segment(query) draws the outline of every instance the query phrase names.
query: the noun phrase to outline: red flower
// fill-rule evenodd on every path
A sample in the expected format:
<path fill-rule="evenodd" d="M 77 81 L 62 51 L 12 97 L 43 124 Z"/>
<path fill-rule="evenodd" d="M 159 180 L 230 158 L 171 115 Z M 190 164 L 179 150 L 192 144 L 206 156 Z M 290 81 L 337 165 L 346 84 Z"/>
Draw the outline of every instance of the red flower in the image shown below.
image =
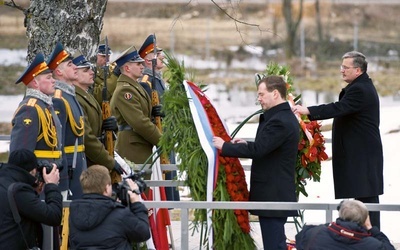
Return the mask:
<path fill-rule="evenodd" d="M 226 188 L 229 195 L 231 201 L 248 201 L 249 193 L 247 189 L 247 185 L 244 172 L 240 162 L 238 158 L 232 158 L 219 156 L 218 160 L 219 168 L 225 170 L 226 180 Z M 214 135 L 220 137 L 226 141 L 230 141 L 231 139 L 227 133 L 224 126 L 217 113 L 215 109 L 211 104 L 209 100 L 199 91 L 194 91 L 201 101 L 201 102 L 206 111 L 207 116 L 212 128 Z M 241 229 L 245 233 L 250 233 L 249 216 L 247 210 L 235 210 L 235 214 L 237 222 Z"/>

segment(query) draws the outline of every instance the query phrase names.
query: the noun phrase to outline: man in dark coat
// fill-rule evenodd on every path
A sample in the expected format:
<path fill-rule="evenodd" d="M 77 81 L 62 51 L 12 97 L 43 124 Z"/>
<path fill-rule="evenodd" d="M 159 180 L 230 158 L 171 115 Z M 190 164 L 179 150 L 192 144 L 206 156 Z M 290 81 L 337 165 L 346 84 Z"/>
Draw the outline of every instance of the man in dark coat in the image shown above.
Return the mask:
<path fill-rule="evenodd" d="M 295 169 L 297 156 L 299 137 L 299 123 L 291 110 L 286 98 L 286 84 L 282 78 L 278 76 L 268 76 L 260 81 L 258 85 L 258 99 L 264 111 L 260 118 L 259 126 L 257 132 L 254 142 L 247 142 L 241 139 L 234 139 L 230 142 L 225 142 L 219 137 L 214 137 L 213 142 L 215 147 L 221 150 L 221 155 L 231 157 L 252 158 L 251 174 L 250 181 L 250 201 L 275 201 L 297 202 L 295 190 Z M 288 216 L 294 216 L 298 215 L 296 211 L 262 210 L 251 210 L 250 213 L 259 216 L 264 248 L 273 250 L 286 249 L 286 239 L 284 227 Z"/>
<path fill-rule="evenodd" d="M 18 149 L 11 152 L 9 157 L 8 164 L 4 164 L 0 170 L 0 200 L 2 201 L 0 207 L 0 249 L 26 250 L 28 248 L 37 247 L 41 247 L 42 243 L 42 235 L 43 235 L 41 223 L 51 226 L 60 226 L 62 217 L 62 197 L 59 189 L 57 185 L 59 181 L 59 171 L 54 164 L 51 172 L 47 174 L 45 168 L 42 169 L 43 179 L 45 183 L 44 188 L 45 203 L 40 199 L 39 194 L 35 191 L 38 185 L 38 181 L 36 177 L 39 173 L 38 172 L 37 158 L 33 152 L 27 149 Z M 8 198 L 8 187 L 15 182 L 12 190 L 17 210 L 21 218 L 20 228 L 14 219 Z"/>
<path fill-rule="evenodd" d="M 340 92 L 339 101 L 332 103 L 309 107 L 295 106 L 292 110 L 296 113 L 307 114 L 310 120 L 320 120 L 334 118 L 332 132 L 332 159 L 335 194 L 335 199 L 348 198 L 354 198 L 365 203 L 379 203 L 379 195 L 383 194 L 383 158 L 382 145 L 379 128 L 380 118 L 380 107 L 378 94 L 372 82 L 367 73 L 367 62 L 364 55 L 356 51 L 352 51 L 345 54 L 342 58 L 341 72 L 343 80 L 349 84 Z M 372 225 L 380 227 L 380 212 L 370 212 Z"/>
<path fill-rule="evenodd" d="M 363 250 L 393 250 L 395 249 L 385 234 L 380 231 L 377 227 L 371 225 L 370 219 L 368 215 L 368 211 L 365 204 L 357 200 L 345 200 L 340 204 L 339 213 L 339 218 L 334 222 L 328 224 L 316 226 L 314 225 L 305 225 L 302 230 L 296 236 L 296 248 L 299 250 L 317 250 L 322 249 L 337 250 L 350 249 L 354 250 L 358 249 Z"/>
<path fill-rule="evenodd" d="M 84 194 L 82 199 L 72 200 L 70 207 L 70 228 L 69 235 L 70 249 L 108 249 L 131 250 L 133 243 L 147 241 L 150 237 L 150 230 L 147 209 L 140 201 L 139 191 L 137 184 L 130 179 L 126 179 L 129 190 L 126 192 L 129 200 L 127 207 L 116 201 L 112 197 L 112 186 L 109 171 L 104 166 L 98 165 L 93 165 L 81 174 L 80 179 Z"/>

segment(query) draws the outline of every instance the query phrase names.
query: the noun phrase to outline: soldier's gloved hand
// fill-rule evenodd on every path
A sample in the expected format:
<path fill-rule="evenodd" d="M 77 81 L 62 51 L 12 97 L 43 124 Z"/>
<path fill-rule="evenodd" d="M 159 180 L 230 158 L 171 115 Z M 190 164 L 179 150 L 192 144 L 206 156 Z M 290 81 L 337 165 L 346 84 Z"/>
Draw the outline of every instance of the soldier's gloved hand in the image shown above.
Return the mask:
<path fill-rule="evenodd" d="M 162 105 L 161 104 L 153 106 L 151 115 L 155 117 L 157 116 L 161 117 L 165 117 L 164 111 L 163 113 L 162 110 Z"/>
<path fill-rule="evenodd" d="M 114 169 L 118 174 L 122 175 L 127 173 L 124 171 L 124 170 L 116 160 L 115 162 L 114 167 L 113 171 Z"/>
<path fill-rule="evenodd" d="M 113 116 L 108 117 L 107 119 L 103 120 L 102 129 L 108 131 L 116 131 L 118 130 L 118 126 L 116 118 Z"/>

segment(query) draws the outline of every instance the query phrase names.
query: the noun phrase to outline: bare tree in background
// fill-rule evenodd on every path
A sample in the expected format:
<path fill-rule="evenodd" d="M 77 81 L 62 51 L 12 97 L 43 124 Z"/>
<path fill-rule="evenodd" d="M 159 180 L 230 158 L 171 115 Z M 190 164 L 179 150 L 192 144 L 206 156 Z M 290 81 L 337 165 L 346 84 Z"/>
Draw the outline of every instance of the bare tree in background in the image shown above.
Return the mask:
<path fill-rule="evenodd" d="M 293 11 L 292 0 L 283 0 L 282 9 L 283 14 L 285 19 L 286 26 L 286 30 L 285 51 L 286 57 L 287 59 L 291 59 L 295 54 L 295 48 L 296 34 L 300 23 L 302 19 L 303 9 L 303 0 L 298 0 L 299 3 L 297 17 L 294 17 Z"/>
<path fill-rule="evenodd" d="M 31 0 L 29 7 L 25 8 L 18 5 L 13 1 L 4 1 L 4 5 L 21 10 L 25 16 L 26 35 L 28 39 L 28 61 L 30 62 L 36 53 L 43 52 L 47 58 L 59 40 L 68 52 L 73 53 L 77 51 L 82 53 L 90 59 L 95 53 L 99 39 L 103 26 L 103 19 L 107 4 L 107 0 L 69 0 L 65 1 L 55 0 Z"/>
<path fill-rule="evenodd" d="M 321 44 L 323 41 L 323 33 L 321 17 L 320 5 L 320 1 L 319 0 L 315 0 L 315 4 L 316 18 L 317 29 L 318 39 L 319 44 Z"/>

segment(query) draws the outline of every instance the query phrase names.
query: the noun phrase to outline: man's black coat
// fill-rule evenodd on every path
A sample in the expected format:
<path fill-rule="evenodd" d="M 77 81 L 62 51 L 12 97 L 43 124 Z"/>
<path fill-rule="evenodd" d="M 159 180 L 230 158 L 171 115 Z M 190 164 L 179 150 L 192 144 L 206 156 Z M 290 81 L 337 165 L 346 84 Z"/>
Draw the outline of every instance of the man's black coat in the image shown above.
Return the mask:
<path fill-rule="evenodd" d="M 298 149 L 299 137 L 299 123 L 292 112 L 288 103 L 284 102 L 266 111 L 260 117 L 260 122 L 254 142 L 231 144 L 233 143 L 224 143 L 222 150 L 222 156 L 229 156 L 253 159 L 251 168 L 250 189 L 250 201 L 278 201 L 297 202 L 295 190 L 295 169 Z M 257 210 L 251 210 L 251 214 L 267 217 L 284 217 L 297 215 L 297 211 Z"/>
<path fill-rule="evenodd" d="M 383 158 L 382 145 L 379 128 L 380 116 L 379 98 L 375 88 L 367 73 L 363 73 L 351 83 L 346 86 L 341 92 L 339 96 L 339 101 L 330 104 L 308 107 L 310 113 L 309 118 L 312 120 L 320 120 L 334 118 L 332 132 L 332 151 L 333 171 L 335 194 L 335 199 L 346 198 L 358 198 L 376 196 L 383 194 Z"/>

